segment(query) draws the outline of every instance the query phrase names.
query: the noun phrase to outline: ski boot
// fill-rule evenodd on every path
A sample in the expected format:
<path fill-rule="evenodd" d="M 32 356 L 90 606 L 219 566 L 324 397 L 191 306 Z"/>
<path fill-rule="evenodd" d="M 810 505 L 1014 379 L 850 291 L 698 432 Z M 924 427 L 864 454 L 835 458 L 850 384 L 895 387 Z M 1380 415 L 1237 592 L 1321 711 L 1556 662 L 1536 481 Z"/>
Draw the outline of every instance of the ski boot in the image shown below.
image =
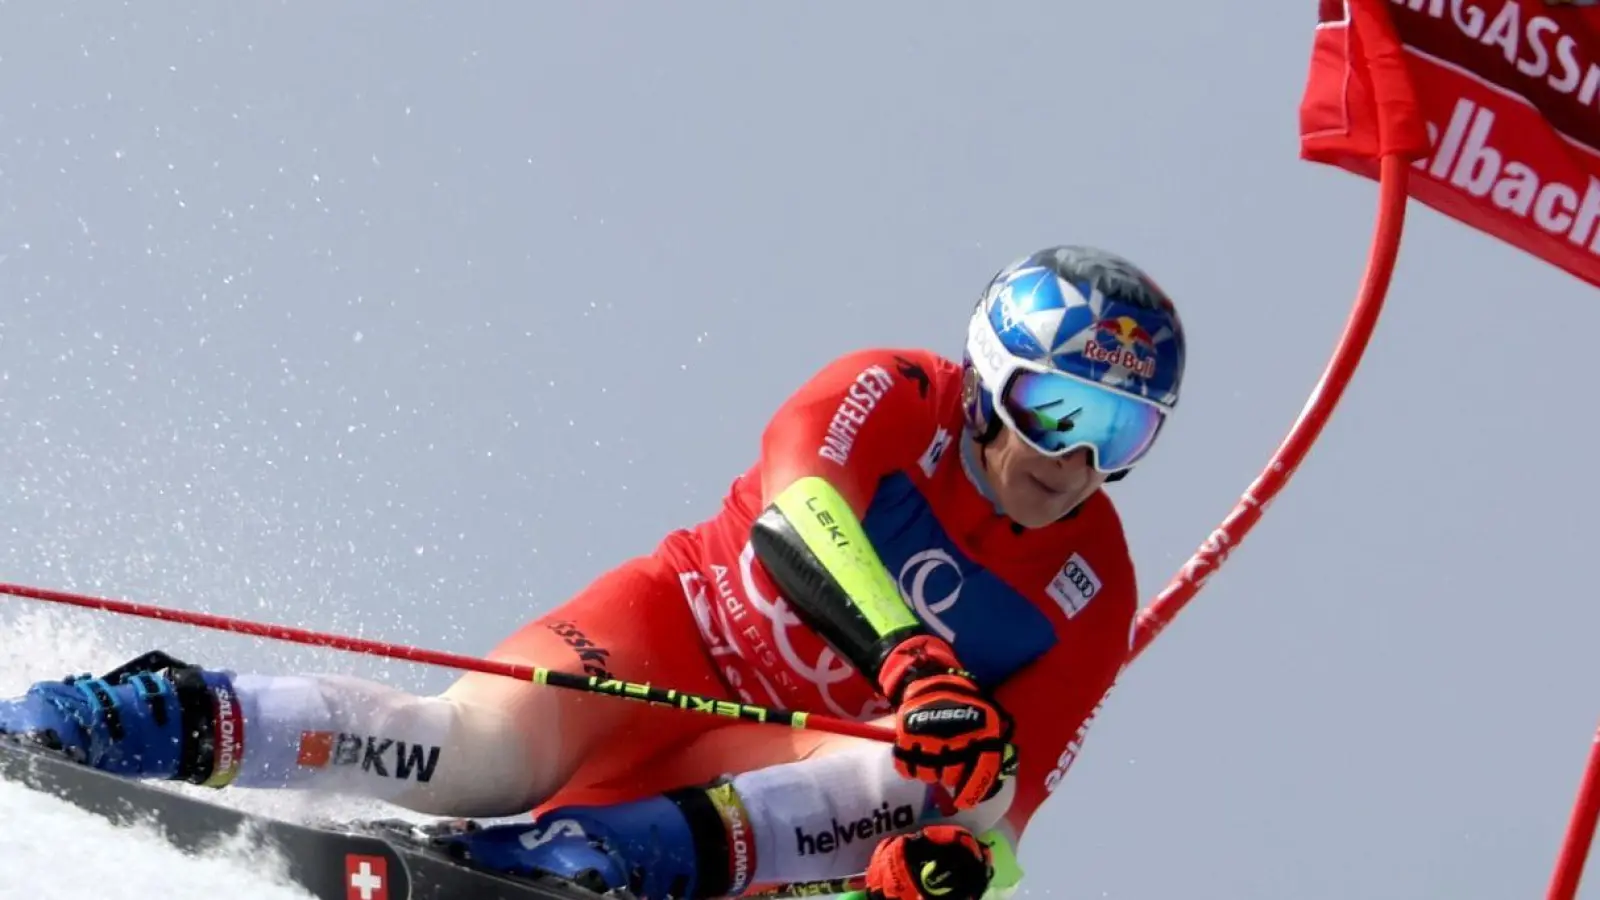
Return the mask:
<path fill-rule="evenodd" d="M 231 673 L 207 671 L 156 651 L 134 659 L 97 679 L 86 674 L 33 685 L 22 697 L 0 700 L 0 734 L 26 739 L 59 752 L 84 765 L 113 774 L 145 778 L 179 780 L 219 787 L 233 781 L 242 758 L 244 731 L 242 711 L 231 682 Z"/>
<path fill-rule="evenodd" d="M 644 800 L 604 807 L 566 807 L 550 810 L 529 823 L 483 825 L 457 821 L 432 838 L 433 844 L 454 858 L 499 873 L 525 877 L 555 877 L 599 894 L 618 891 L 646 900 L 695 897 L 698 859 L 694 835 L 682 809 L 671 797 L 659 795 Z"/>

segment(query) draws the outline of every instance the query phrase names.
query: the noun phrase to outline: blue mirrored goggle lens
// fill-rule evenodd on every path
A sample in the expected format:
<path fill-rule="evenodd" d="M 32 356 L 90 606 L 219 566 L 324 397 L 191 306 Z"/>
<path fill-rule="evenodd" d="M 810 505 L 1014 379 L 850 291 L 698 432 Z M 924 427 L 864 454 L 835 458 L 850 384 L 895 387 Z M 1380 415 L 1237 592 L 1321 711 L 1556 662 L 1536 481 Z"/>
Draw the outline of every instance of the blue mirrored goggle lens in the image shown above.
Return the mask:
<path fill-rule="evenodd" d="M 1096 452 L 1098 469 L 1111 472 L 1132 465 L 1149 450 L 1163 421 L 1163 413 L 1155 406 L 1058 373 L 1041 373 L 1024 370 L 1016 373 L 1002 393 L 1001 401 L 1014 427 L 1024 438 L 1046 454 L 1061 454 L 1080 446 L 1092 446 Z"/>

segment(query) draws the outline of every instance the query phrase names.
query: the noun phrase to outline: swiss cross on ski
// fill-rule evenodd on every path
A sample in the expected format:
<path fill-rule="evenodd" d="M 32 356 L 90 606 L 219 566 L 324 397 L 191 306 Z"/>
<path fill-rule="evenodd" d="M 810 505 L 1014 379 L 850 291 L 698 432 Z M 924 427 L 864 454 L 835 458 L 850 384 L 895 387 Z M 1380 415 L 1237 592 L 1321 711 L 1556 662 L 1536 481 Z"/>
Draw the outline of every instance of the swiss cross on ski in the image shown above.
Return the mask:
<path fill-rule="evenodd" d="M 347 889 L 347 900 L 389 900 L 389 894 L 387 876 L 387 861 L 384 857 L 354 854 L 347 854 L 345 861 L 345 869 Z"/>

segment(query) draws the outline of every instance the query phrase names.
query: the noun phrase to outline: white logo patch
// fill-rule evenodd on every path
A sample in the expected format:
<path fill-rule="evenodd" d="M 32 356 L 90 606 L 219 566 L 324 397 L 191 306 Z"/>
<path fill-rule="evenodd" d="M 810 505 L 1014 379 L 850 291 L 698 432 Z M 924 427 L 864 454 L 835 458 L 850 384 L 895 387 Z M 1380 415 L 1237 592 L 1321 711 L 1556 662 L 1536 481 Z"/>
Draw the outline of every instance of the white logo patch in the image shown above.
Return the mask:
<path fill-rule="evenodd" d="M 951 439 L 951 434 L 947 429 L 941 426 L 936 432 L 932 440 L 919 460 L 919 464 L 926 477 L 932 478 L 934 472 L 949 446 Z"/>
<path fill-rule="evenodd" d="M 1075 552 L 1048 586 L 1047 593 L 1061 605 L 1069 619 L 1080 613 L 1100 591 L 1102 587 L 1101 581 L 1081 555 Z"/>

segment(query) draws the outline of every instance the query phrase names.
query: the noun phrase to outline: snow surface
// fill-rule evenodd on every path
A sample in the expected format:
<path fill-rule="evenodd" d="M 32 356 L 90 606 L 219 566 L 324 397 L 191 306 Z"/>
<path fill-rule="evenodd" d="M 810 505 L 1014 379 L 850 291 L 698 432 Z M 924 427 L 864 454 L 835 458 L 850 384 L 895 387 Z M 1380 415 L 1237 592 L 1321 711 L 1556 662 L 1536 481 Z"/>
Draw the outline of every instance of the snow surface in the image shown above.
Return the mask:
<path fill-rule="evenodd" d="M 310 900 L 311 895 L 286 881 L 281 860 L 258 844 L 236 836 L 222 837 L 215 851 L 194 857 L 181 853 L 149 827 L 120 827 L 49 795 L 0 780 L 0 900 L 136 900 L 217 900 Z"/>
<path fill-rule="evenodd" d="M 308 900 L 312 895 L 288 881 L 281 857 L 248 835 L 219 835 L 216 846 L 197 856 L 186 855 L 167 843 L 149 826 L 118 826 L 55 797 L 0 780 L 0 900 L 218 900 Z M 38 608 L 7 619 L 0 628 L 6 642 L 0 646 L 0 697 L 18 696 L 34 680 L 59 678 L 71 672 L 104 671 L 149 648 L 114 646 L 115 622 Z M 287 792 L 224 790 L 162 785 L 169 789 L 284 819 L 304 821 L 311 816 L 411 816 L 385 805 Z"/>

